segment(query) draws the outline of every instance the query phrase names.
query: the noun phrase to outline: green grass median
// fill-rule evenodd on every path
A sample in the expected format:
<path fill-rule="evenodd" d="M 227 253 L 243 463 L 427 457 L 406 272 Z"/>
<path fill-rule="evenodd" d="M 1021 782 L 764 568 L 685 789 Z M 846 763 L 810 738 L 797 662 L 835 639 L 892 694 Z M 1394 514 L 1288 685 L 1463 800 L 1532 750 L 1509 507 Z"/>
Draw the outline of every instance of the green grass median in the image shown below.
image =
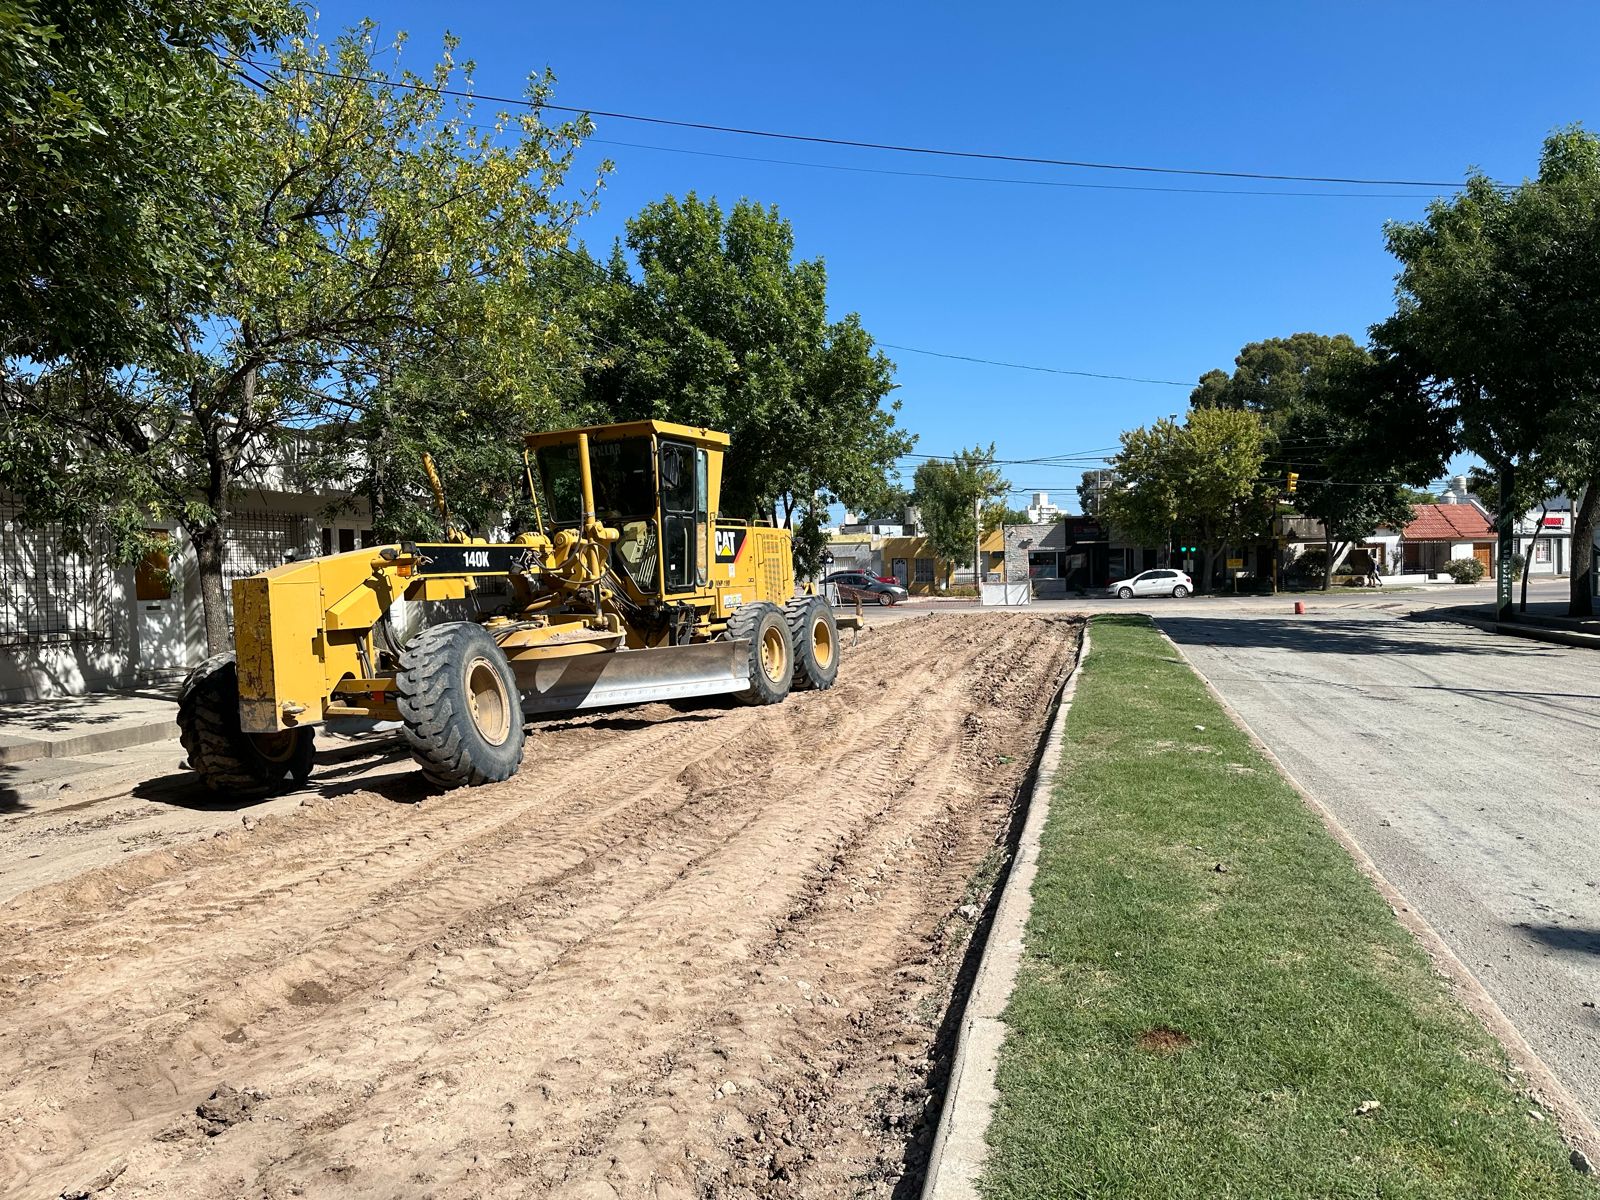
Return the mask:
<path fill-rule="evenodd" d="M 1456 1002 L 1371 884 L 1144 617 L 1096 617 L 1092 645 L 1068 720 L 1063 762 L 1043 839 L 1022 971 L 1009 1007 L 983 1193 L 993 1200 L 1049 1197 L 1206 1198 L 1436 1197 L 1440 1200 L 1600 1197 L 1600 1187 L 1574 1170 L 1555 1130 L 1510 1082 L 1500 1048 Z"/>

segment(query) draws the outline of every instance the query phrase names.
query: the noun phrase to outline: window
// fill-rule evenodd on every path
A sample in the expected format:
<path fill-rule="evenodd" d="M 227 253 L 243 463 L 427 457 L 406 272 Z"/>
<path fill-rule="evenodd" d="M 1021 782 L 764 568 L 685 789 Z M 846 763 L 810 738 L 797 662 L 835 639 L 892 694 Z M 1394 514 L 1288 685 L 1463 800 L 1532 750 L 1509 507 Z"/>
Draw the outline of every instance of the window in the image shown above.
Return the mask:
<path fill-rule="evenodd" d="M 24 527 L 13 507 L 0 505 L 0 644 L 9 647 L 107 638 L 110 633 L 108 591 L 103 563 L 107 546 L 93 545 L 87 555 L 73 551 L 57 526 Z"/>
<path fill-rule="evenodd" d="M 1538 563 L 1549 563 L 1551 559 L 1551 547 L 1548 539 L 1539 539 L 1534 542 L 1533 562 Z"/>
<path fill-rule="evenodd" d="M 915 559 L 915 582 L 920 583 L 933 583 L 935 579 L 935 561 L 930 558 L 919 558 Z"/>
<path fill-rule="evenodd" d="M 589 445 L 592 480 L 597 517 L 613 527 L 620 519 L 652 517 L 656 507 L 654 496 L 655 481 L 649 438 L 628 438 L 609 441 L 591 441 Z M 581 516 L 581 474 L 578 459 L 578 447 L 575 443 L 543 447 L 536 456 L 552 523 L 557 526 L 576 526 Z"/>
<path fill-rule="evenodd" d="M 1048 579 L 1058 578 L 1058 555 L 1053 552 L 1036 552 L 1029 553 L 1029 574 L 1031 578 Z"/>
<path fill-rule="evenodd" d="M 707 567 L 704 549 L 709 522 L 707 511 L 706 453 L 683 443 L 663 441 L 660 447 L 661 503 L 663 511 L 666 591 L 681 592 L 706 583 Z"/>

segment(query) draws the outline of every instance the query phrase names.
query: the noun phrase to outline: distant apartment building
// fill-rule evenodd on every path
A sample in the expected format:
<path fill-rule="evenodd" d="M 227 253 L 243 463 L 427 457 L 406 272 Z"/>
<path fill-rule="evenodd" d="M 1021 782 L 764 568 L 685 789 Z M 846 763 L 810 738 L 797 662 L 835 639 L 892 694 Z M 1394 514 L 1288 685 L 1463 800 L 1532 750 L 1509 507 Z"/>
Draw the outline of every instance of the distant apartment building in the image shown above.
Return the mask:
<path fill-rule="evenodd" d="M 1050 493 L 1042 491 L 1032 493 L 1032 502 L 1027 508 L 1028 519 L 1030 524 L 1043 524 L 1051 522 L 1063 515 L 1063 510 L 1058 506 L 1050 501 Z"/>

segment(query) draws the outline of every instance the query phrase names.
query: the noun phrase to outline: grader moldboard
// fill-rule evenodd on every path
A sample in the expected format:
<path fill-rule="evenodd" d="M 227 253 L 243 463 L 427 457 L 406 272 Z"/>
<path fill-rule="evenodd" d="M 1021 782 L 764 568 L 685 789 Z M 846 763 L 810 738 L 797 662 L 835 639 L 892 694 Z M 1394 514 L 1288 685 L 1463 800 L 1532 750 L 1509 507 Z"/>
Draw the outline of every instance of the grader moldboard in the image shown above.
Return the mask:
<path fill-rule="evenodd" d="M 653 420 L 529 435 L 524 452 L 525 485 L 536 529 L 493 544 L 455 531 L 431 462 L 426 463 L 447 529 L 444 543 L 399 543 L 289 563 L 234 583 L 235 653 L 213 656 L 191 673 L 180 694 L 179 727 L 190 765 L 212 790 L 257 794 L 310 775 L 315 724 L 343 734 L 399 727 L 427 779 L 446 788 L 505 780 L 517 771 L 525 748 L 525 715 L 725 694 L 751 704 L 779 704 L 793 687 L 828 688 L 839 668 L 838 622 L 824 597 L 796 594 L 789 531 L 718 517 L 726 434 Z"/>

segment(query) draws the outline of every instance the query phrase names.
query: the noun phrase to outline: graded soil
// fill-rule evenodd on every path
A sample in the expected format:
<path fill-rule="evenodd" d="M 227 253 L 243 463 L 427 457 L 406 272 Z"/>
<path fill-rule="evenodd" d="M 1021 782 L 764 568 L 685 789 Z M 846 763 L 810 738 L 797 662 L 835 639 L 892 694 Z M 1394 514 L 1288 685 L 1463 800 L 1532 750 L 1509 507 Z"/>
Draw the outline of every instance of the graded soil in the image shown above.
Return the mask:
<path fill-rule="evenodd" d="M 180 1197 L 836 1197 L 913 1195 L 936 1117 L 953 989 L 1056 692 L 1073 661 L 1080 625 L 1070 617 L 988 614 L 898 622 L 847 647 L 838 686 L 767 708 L 661 704 L 537 724 L 521 774 L 503 784 L 437 795 L 410 773 L 349 774 L 213 835 L 158 842 L 16 896 L 0 908 L 0 1194 Z M 40 825 L 26 853 L 51 855 L 50 825 Z"/>

